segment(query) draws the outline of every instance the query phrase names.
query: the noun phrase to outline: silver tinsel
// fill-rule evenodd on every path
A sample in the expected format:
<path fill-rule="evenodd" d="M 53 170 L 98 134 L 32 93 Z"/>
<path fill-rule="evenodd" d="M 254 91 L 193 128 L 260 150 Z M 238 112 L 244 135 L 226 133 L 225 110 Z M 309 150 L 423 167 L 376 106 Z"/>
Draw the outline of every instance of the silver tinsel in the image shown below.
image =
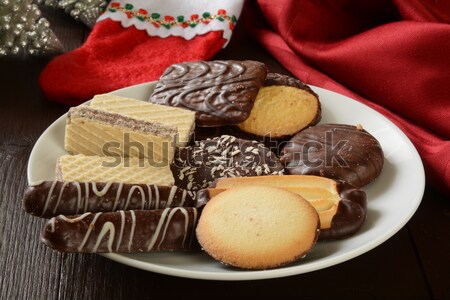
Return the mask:
<path fill-rule="evenodd" d="M 94 26 L 96 21 L 100 14 L 100 13 L 104 11 L 109 1 L 101 0 L 37 0 L 38 3 L 57 8 L 64 9 L 66 13 L 70 14 L 73 18 L 82 22 L 91 28 Z"/>
<path fill-rule="evenodd" d="M 45 18 L 41 18 L 41 12 L 36 4 L 32 4 L 33 0 L 0 0 L 0 56 L 7 55 L 14 55 L 27 54 L 36 55 L 54 52 L 58 52 L 62 51 L 62 46 L 51 29 L 49 28 L 50 24 Z"/>

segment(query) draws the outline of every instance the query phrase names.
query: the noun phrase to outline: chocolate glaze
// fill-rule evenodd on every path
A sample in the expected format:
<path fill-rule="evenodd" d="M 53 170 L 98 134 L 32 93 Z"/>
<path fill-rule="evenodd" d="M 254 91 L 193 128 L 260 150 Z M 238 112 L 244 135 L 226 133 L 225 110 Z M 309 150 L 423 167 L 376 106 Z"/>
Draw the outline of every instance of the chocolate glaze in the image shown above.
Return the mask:
<path fill-rule="evenodd" d="M 287 174 L 312 175 L 324 176 L 329 178 L 340 179 L 348 182 L 356 187 L 361 187 L 373 181 L 381 172 L 384 162 L 383 151 L 378 141 L 369 133 L 362 128 L 350 125 L 338 124 L 325 124 L 308 128 L 295 135 L 286 145 L 283 149 L 280 159 L 285 165 Z"/>
<path fill-rule="evenodd" d="M 366 193 L 362 190 L 358 189 L 343 181 L 338 180 L 337 188 L 341 199 L 338 205 L 338 209 L 331 222 L 331 227 L 327 229 L 321 229 L 319 237 L 320 240 L 331 240 L 342 239 L 352 235 L 358 231 L 362 226 L 365 220 L 367 213 L 367 200 Z"/>
<path fill-rule="evenodd" d="M 195 236 L 195 228 L 198 218 L 197 208 L 184 208 L 178 207 L 161 210 L 145 211 L 141 210 L 120 211 L 107 213 L 87 213 L 75 216 L 67 216 L 62 215 L 52 218 L 47 222 L 41 235 L 41 241 L 54 250 L 65 252 L 87 252 L 92 253 L 115 252 L 129 252 L 172 251 L 183 251 L 190 250 Z"/>
<path fill-rule="evenodd" d="M 341 199 L 339 202 L 337 211 L 332 220 L 330 229 L 320 229 L 319 240 L 332 240 L 343 239 L 356 233 L 362 226 L 365 220 L 367 212 L 367 200 L 366 193 L 362 190 L 358 189 L 347 183 L 340 180 L 336 180 L 337 184 L 337 189 Z M 202 209 L 211 198 L 207 189 L 202 189 L 197 193 L 196 198 L 197 208 Z M 211 186 L 212 187 L 216 186 L 214 181 Z"/>
<path fill-rule="evenodd" d="M 196 111 L 196 125 L 208 127 L 237 124 L 247 119 L 258 92 L 263 83 L 267 73 L 266 66 L 262 63 L 254 61 L 209 61 L 187 62 L 173 65 L 166 69 L 157 84 L 151 96 L 149 101 L 153 103 L 185 108 Z"/>
<path fill-rule="evenodd" d="M 246 140 L 227 135 L 223 135 L 212 139 L 198 141 L 192 146 L 180 148 L 175 155 L 174 161 L 171 166 L 172 171 L 174 175 L 176 185 L 187 190 L 195 192 L 206 187 L 217 178 L 228 177 L 256 176 L 274 174 L 283 174 L 283 167 L 276 155 L 262 144 L 255 141 Z"/>
<path fill-rule="evenodd" d="M 180 206 L 189 207 L 195 206 L 195 202 L 193 198 L 193 193 L 176 187 L 161 186 L 144 184 L 127 184 L 115 182 L 106 183 L 45 181 L 30 185 L 26 190 L 23 199 L 23 207 L 25 211 L 33 215 L 48 218 L 62 214 L 67 215 L 73 215 L 88 212 L 110 212 L 120 210 L 145 210 L 162 209 L 168 207 L 176 207 Z"/>

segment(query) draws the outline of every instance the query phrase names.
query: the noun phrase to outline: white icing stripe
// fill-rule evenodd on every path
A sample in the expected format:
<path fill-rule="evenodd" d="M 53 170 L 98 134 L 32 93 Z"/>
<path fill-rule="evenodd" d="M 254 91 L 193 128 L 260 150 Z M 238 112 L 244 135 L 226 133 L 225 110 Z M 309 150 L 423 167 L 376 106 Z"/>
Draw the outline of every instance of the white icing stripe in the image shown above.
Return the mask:
<path fill-rule="evenodd" d="M 182 209 L 181 211 L 182 211 L 185 217 L 185 227 L 184 236 L 183 238 L 182 247 L 184 247 L 185 242 L 187 235 L 189 221 L 189 217 L 188 213 L 186 209 Z"/>
<path fill-rule="evenodd" d="M 134 233 L 136 224 L 136 218 L 135 214 L 133 210 L 130 211 L 130 212 L 132 219 L 131 229 L 130 234 L 128 247 L 128 251 L 132 250 L 131 249 L 132 242 L 134 237 Z"/>
<path fill-rule="evenodd" d="M 176 186 L 172 186 L 168 200 L 165 207 L 171 207 L 171 205 L 174 199 L 176 191 L 177 191 L 177 187 Z"/>
<path fill-rule="evenodd" d="M 122 239 L 123 235 L 124 228 L 125 222 L 125 214 L 123 210 L 120 210 L 119 212 L 121 216 L 121 227 L 119 236 L 117 242 L 116 248 L 116 252 L 118 252 Z"/>
<path fill-rule="evenodd" d="M 112 211 L 116 211 L 116 210 L 118 203 L 121 192 L 123 187 L 123 183 L 121 182 L 120 182 L 118 187 L 117 190 L 116 196 Z"/>
<path fill-rule="evenodd" d="M 92 183 L 92 189 L 96 196 L 101 197 L 105 195 L 108 191 L 110 188 L 112 184 L 112 182 L 107 182 L 101 191 L 100 192 L 97 188 L 97 185 L 94 183 Z"/>
<path fill-rule="evenodd" d="M 64 193 L 65 186 L 66 186 L 68 182 L 64 182 L 62 185 L 62 188 L 61 186 L 59 194 L 57 200 L 57 201 L 55 205 L 53 210 L 53 214 L 55 214 L 59 205 L 60 201 L 62 197 L 63 191 Z"/>
<path fill-rule="evenodd" d="M 51 188 L 49 190 L 45 204 L 42 212 L 41 215 L 45 215 L 44 214 L 46 211 L 50 200 L 54 189 L 56 184 L 59 181 L 53 181 Z"/>
<path fill-rule="evenodd" d="M 183 190 L 181 203 L 180 204 L 179 206 L 183 207 L 186 199 L 187 191 L 185 190 Z"/>
<path fill-rule="evenodd" d="M 51 226 L 51 232 L 54 233 L 55 231 L 55 223 L 56 219 L 54 218 L 52 218 L 49 222 Z"/>
<path fill-rule="evenodd" d="M 78 214 L 81 203 L 82 198 L 81 195 L 81 187 L 79 183 L 78 182 L 74 182 L 78 192 L 77 203 L 76 215 L 77 214 Z"/>
<path fill-rule="evenodd" d="M 175 214 L 177 211 L 181 211 L 184 214 L 185 218 L 185 231 L 184 235 L 183 244 L 181 245 L 184 245 L 184 241 L 186 236 L 187 227 L 189 218 L 186 209 L 179 207 L 175 208 L 172 208 L 168 216 L 163 232 L 162 236 L 158 245 L 157 247 L 158 251 L 160 247 L 165 238 L 167 231 L 168 227 L 170 224 L 172 218 Z"/>
<path fill-rule="evenodd" d="M 109 252 L 112 252 L 112 245 L 114 240 L 115 232 L 115 227 L 113 223 L 109 221 L 104 223 L 100 232 L 97 238 L 96 244 L 94 246 L 92 250 L 92 254 L 93 253 L 97 252 L 99 246 L 104 236 L 109 232 L 109 234 L 107 246 Z"/>
<path fill-rule="evenodd" d="M 167 214 L 170 209 L 171 208 L 165 208 L 162 213 L 159 221 L 155 231 L 151 238 L 149 243 L 148 250 L 149 251 L 153 248 L 155 243 L 156 243 L 157 237 L 158 237 Z"/>
<path fill-rule="evenodd" d="M 62 215 L 58 216 L 58 217 L 67 222 L 71 223 L 75 223 L 80 221 L 86 217 L 87 216 L 91 214 L 90 212 L 87 212 L 83 214 L 74 218 L 69 218 L 64 215 Z"/>
<path fill-rule="evenodd" d="M 85 190 L 84 207 L 84 212 L 87 212 L 88 210 L 89 191 L 89 183 L 87 182 L 85 182 Z M 93 185 L 95 184 L 93 183 L 92 183 Z M 78 182 L 77 183 L 78 185 Z"/>
<path fill-rule="evenodd" d="M 150 210 L 151 208 L 152 194 L 150 185 L 146 184 L 147 189 L 148 193 L 148 198 L 149 196 L 147 203 L 146 201 L 146 205 L 145 209 Z"/>
<path fill-rule="evenodd" d="M 89 237 L 91 232 L 94 227 L 95 223 L 98 218 L 102 213 L 97 213 L 94 218 L 92 222 L 89 225 L 88 229 L 82 242 L 78 248 L 78 251 L 81 251 L 83 248 Z M 85 216 L 90 214 L 91 213 L 86 213 L 81 216 L 81 217 Z"/>
<path fill-rule="evenodd" d="M 134 185 L 130 188 L 125 205 L 123 209 L 126 210 L 127 210 L 129 203 L 135 190 L 138 189 L 141 195 L 141 205 L 143 210 L 145 203 L 145 198 L 144 191 L 141 186 L 136 185 Z"/>
<path fill-rule="evenodd" d="M 159 189 L 157 185 L 155 184 L 156 185 L 152 185 L 154 186 L 155 194 L 155 209 L 160 209 L 160 198 Z"/>

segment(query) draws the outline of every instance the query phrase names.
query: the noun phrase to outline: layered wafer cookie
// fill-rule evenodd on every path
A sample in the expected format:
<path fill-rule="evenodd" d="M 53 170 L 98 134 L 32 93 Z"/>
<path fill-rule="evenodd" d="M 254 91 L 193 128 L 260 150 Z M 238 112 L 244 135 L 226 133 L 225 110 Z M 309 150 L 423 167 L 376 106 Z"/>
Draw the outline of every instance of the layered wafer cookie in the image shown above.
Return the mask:
<path fill-rule="evenodd" d="M 106 213 L 86 213 L 75 216 L 66 216 L 62 215 L 52 218 L 47 222 L 41 235 L 41 241 L 54 250 L 65 252 L 86 252 L 90 253 L 121 252 L 182 251 L 191 250 L 198 215 L 196 208 L 178 208 L 167 208 L 163 210 L 153 210 L 149 211 L 139 210 L 121 211 Z"/>
<path fill-rule="evenodd" d="M 96 95 L 90 102 L 89 106 L 96 109 L 104 110 L 111 113 L 115 113 L 139 120 L 146 121 L 156 122 L 170 126 L 176 127 L 178 136 L 176 143 L 176 146 L 181 147 L 186 145 L 189 141 L 195 126 L 195 112 L 185 109 L 173 107 L 169 107 L 164 105 L 159 105 L 143 101 L 107 94 L 100 95 Z"/>
<path fill-rule="evenodd" d="M 178 137 L 178 127 L 172 122 L 162 122 L 142 117 L 138 118 L 128 115 L 97 108 L 85 105 L 70 108 L 67 116 L 65 136 L 65 148 L 69 153 L 73 154 L 121 156 L 126 156 L 144 158 L 148 158 L 157 162 L 171 162 L 173 158 L 175 148 Z M 167 110 L 163 115 L 167 116 Z M 156 106 L 149 103 L 146 104 Z M 154 115 L 158 115 L 157 111 Z"/>
<path fill-rule="evenodd" d="M 147 159 L 141 159 L 127 157 L 109 156 L 88 156 L 79 154 L 77 155 L 63 155 L 58 159 L 56 169 L 56 180 L 61 181 L 96 182 L 119 182 L 133 184 L 153 184 L 167 186 L 172 186 L 174 183 L 173 175 L 168 165 L 162 164 L 159 166 L 152 165 Z"/>
<path fill-rule="evenodd" d="M 47 218 L 59 215 L 72 215 L 81 214 L 87 212 L 111 212 L 119 210 L 146 210 L 163 209 L 169 207 L 195 207 L 195 202 L 192 193 L 174 186 L 160 186 L 153 184 L 127 184 L 120 182 L 72 182 L 50 181 L 41 181 L 29 185 L 25 192 L 23 200 L 23 207 L 25 211 L 33 215 Z"/>

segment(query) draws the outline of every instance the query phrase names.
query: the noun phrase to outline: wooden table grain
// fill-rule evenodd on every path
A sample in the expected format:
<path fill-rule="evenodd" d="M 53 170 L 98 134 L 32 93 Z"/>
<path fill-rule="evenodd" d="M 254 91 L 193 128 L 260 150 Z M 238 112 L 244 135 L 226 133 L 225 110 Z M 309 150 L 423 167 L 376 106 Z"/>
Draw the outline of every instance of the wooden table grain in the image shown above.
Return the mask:
<path fill-rule="evenodd" d="M 417 212 L 404 228 L 380 246 L 354 259 L 326 269 L 300 275 L 268 280 L 231 282 L 209 281 L 172 277 L 132 268 L 112 261 L 98 255 L 80 254 L 62 254 L 51 250 L 40 243 L 39 236 L 44 220 L 27 215 L 21 208 L 21 200 L 27 183 L 26 168 L 31 149 L 42 132 L 69 108 L 62 105 L 46 101 L 39 89 L 37 78 L 51 57 L 28 57 L 14 58 L 0 58 L 0 295 L 0 299 L 161 299 L 168 298 L 211 299 L 268 298 L 281 299 L 450 299 L 450 199 L 427 184 L 422 203 Z M 249 38 L 239 24 L 231 43 L 214 58 L 221 59 L 252 59 L 266 62 L 271 71 L 287 73 L 269 54 Z M 78 47 L 89 33 L 87 29 L 60 12 L 46 11 L 56 33 L 68 50 Z"/>

